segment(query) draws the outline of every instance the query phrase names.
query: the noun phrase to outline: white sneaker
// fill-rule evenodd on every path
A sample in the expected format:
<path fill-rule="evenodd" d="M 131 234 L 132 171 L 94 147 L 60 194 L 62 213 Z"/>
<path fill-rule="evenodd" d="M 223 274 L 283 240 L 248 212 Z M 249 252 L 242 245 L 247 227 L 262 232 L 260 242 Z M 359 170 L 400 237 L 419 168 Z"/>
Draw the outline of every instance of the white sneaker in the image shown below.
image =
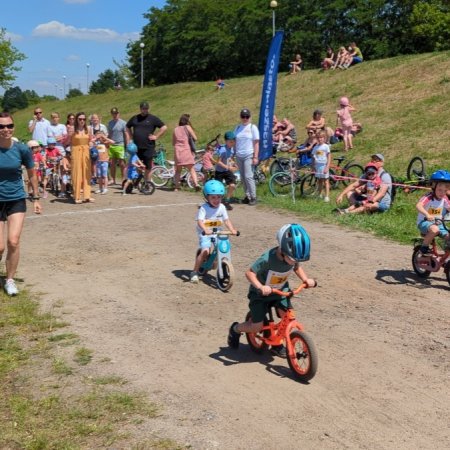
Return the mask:
<path fill-rule="evenodd" d="M 103 191 L 99 189 L 95 191 L 95 194 L 101 194 L 102 192 Z"/>
<path fill-rule="evenodd" d="M 329 202 L 330 201 L 329 197 L 324 197 L 324 202 Z"/>
<path fill-rule="evenodd" d="M 193 271 L 192 273 L 191 271 L 190 277 L 190 281 L 191 283 L 195 283 L 195 284 L 199 283 L 199 277 L 197 273 L 198 272 Z"/>
<path fill-rule="evenodd" d="M 109 189 L 104 189 L 100 192 L 102 195 L 107 194 L 108 190 Z"/>
<path fill-rule="evenodd" d="M 8 296 L 14 296 L 18 294 L 19 292 L 14 280 L 12 279 L 7 279 L 4 285 L 4 289 Z"/>

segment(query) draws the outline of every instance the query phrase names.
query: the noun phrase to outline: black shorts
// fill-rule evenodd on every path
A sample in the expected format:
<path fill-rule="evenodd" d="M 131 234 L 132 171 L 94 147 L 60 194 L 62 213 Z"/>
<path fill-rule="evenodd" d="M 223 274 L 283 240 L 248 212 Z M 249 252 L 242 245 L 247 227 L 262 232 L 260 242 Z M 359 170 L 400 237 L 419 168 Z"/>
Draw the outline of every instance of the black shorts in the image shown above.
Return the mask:
<path fill-rule="evenodd" d="M 26 213 L 26 202 L 24 198 L 19 200 L 0 202 L 0 221 L 6 222 L 8 218 L 11 214 L 19 213 Z"/>
<path fill-rule="evenodd" d="M 137 153 L 139 158 L 144 164 L 147 170 L 150 170 L 152 167 L 152 163 L 155 151 L 154 152 L 154 148 L 150 149 L 138 149 Z"/>
<path fill-rule="evenodd" d="M 226 185 L 235 184 L 236 182 L 236 177 L 232 171 L 226 171 L 222 172 L 216 171 L 214 177 L 217 181 L 221 181 L 221 182 L 225 181 Z"/>

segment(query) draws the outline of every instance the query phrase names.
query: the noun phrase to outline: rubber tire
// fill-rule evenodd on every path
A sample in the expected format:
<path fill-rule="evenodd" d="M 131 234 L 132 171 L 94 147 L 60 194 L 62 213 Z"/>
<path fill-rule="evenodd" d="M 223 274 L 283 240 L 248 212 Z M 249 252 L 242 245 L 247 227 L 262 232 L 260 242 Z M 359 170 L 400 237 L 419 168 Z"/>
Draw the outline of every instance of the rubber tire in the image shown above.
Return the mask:
<path fill-rule="evenodd" d="M 303 331 L 295 330 L 290 333 L 289 338 L 294 348 L 300 344 L 302 348 L 302 352 L 296 351 L 294 357 L 287 356 L 289 366 L 295 376 L 299 381 L 306 382 L 312 379 L 316 374 L 318 367 L 318 358 L 317 351 L 311 337 Z M 303 365 L 306 361 L 306 367 Z"/>
<path fill-rule="evenodd" d="M 234 269 L 231 263 L 226 259 L 222 259 L 221 263 L 222 265 L 222 271 L 225 277 L 221 278 L 219 276 L 219 271 L 217 270 L 216 280 L 218 288 L 222 291 L 226 292 L 232 288 L 234 282 L 235 276 Z"/>
<path fill-rule="evenodd" d="M 169 175 L 170 173 L 168 169 L 162 166 L 154 166 L 151 171 L 150 173 L 150 177 L 153 184 L 157 187 L 162 187 L 166 186 L 171 178 Z"/>
<path fill-rule="evenodd" d="M 406 175 L 408 180 L 416 182 L 417 184 L 425 182 L 426 178 L 426 166 L 424 161 L 421 157 L 417 156 L 412 158 L 408 165 Z M 415 165 L 421 169 L 419 171 L 414 167 Z"/>
<path fill-rule="evenodd" d="M 269 172 L 271 177 L 276 173 L 284 172 L 288 171 L 290 166 L 289 164 L 290 158 L 275 158 L 272 162 L 269 167 Z"/>
<path fill-rule="evenodd" d="M 300 192 L 301 196 L 306 197 L 310 197 L 314 195 L 317 191 L 317 180 L 314 174 L 311 173 L 303 177 L 303 178 L 300 185 Z"/>
<path fill-rule="evenodd" d="M 142 194 L 147 195 L 152 195 L 155 191 L 156 187 L 154 183 L 152 181 L 148 181 L 148 182 L 143 179 L 139 182 L 139 190 Z"/>
<path fill-rule="evenodd" d="M 272 194 L 276 197 L 280 196 L 281 197 L 285 197 L 290 196 L 292 192 L 291 181 L 291 175 L 286 172 L 278 172 L 271 177 L 269 181 L 269 189 Z M 294 186 L 296 184 L 294 181 Z"/>
<path fill-rule="evenodd" d="M 448 260 L 444 267 L 444 271 L 446 275 L 447 281 L 450 285 L 450 260 Z"/>
<path fill-rule="evenodd" d="M 196 172 L 198 184 L 201 186 L 203 186 L 205 182 L 206 177 L 204 173 L 202 172 Z M 189 172 L 186 177 L 186 181 L 189 188 L 194 189 L 195 186 L 194 185 L 191 174 Z"/>
<path fill-rule="evenodd" d="M 263 333 L 261 332 L 257 332 L 259 333 L 245 333 L 247 341 L 252 351 L 258 354 L 260 354 L 264 352 L 269 346 L 262 339 Z M 246 316 L 246 321 L 251 321 L 251 312 L 249 311 Z"/>
<path fill-rule="evenodd" d="M 364 172 L 364 168 L 360 165 L 358 164 L 349 164 L 342 169 L 341 175 L 347 177 L 354 177 L 358 179 L 362 176 Z M 358 180 L 350 180 L 344 179 L 341 181 L 343 185 L 347 187 L 350 184 Z"/>
<path fill-rule="evenodd" d="M 420 246 L 416 246 L 413 251 L 412 258 L 412 265 L 415 273 L 421 278 L 428 278 L 431 273 L 430 271 L 424 270 L 419 267 L 416 261 L 417 256 L 420 251 Z"/>

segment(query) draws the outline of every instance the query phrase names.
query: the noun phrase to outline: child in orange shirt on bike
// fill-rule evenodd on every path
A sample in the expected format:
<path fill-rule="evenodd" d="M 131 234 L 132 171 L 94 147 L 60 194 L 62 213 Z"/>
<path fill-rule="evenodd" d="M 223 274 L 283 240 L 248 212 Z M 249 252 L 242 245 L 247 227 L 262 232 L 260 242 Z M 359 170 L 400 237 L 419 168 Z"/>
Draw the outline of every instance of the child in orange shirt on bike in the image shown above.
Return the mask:
<path fill-rule="evenodd" d="M 213 232 L 213 228 L 220 230 L 225 226 L 231 232 L 236 235 L 237 232 L 229 218 L 227 210 L 222 201 L 225 194 L 225 187 L 222 182 L 215 180 L 208 180 L 203 187 L 203 193 L 205 197 L 206 201 L 198 210 L 196 218 L 197 227 L 196 228 L 199 241 L 199 251 L 196 257 L 194 269 L 190 274 L 190 281 L 193 283 L 199 283 L 199 271 L 202 263 L 209 255 L 211 244 L 211 240 L 210 236 Z"/>
<path fill-rule="evenodd" d="M 308 277 L 299 263 L 310 259 L 310 237 L 304 228 L 298 224 L 285 224 L 277 233 L 278 246 L 267 251 L 257 259 L 245 274 L 250 284 L 248 295 L 250 309 L 252 320 L 242 323 L 234 322 L 229 329 L 228 344 L 231 348 L 239 348 L 240 333 L 257 333 L 264 327 L 264 320 L 270 303 L 275 303 L 279 316 L 283 317 L 286 310 L 292 307 L 291 303 L 289 298 L 272 294 L 273 289 L 287 290 L 289 286 L 287 279 L 292 272 L 309 287 L 315 287 L 315 280 Z M 271 347 L 272 353 L 280 357 L 286 357 L 286 348 L 282 345 Z"/>

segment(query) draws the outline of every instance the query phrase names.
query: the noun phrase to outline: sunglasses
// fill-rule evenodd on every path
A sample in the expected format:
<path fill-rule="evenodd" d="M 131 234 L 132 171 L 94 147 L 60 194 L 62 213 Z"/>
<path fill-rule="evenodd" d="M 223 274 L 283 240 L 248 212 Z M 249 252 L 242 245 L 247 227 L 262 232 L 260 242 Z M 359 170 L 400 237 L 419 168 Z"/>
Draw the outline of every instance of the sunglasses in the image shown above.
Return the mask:
<path fill-rule="evenodd" d="M 248 119 L 251 117 L 247 115 L 242 115 L 241 118 L 244 119 Z"/>
<path fill-rule="evenodd" d="M 12 129 L 16 126 L 12 123 L 8 123 L 10 124 L 0 124 L 0 130 L 7 128 L 8 129 Z"/>
<path fill-rule="evenodd" d="M 84 117 L 79 117 L 78 120 L 82 120 L 84 121 L 87 119 Z"/>
<path fill-rule="evenodd" d="M 39 147 L 41 146 L 32 146 L 31 148 L 32 150 L 37 149 L 41 148 Z"/>
<path fill-rule="evenodd" d="M 35 114 L 42 114 L 42 111 L 35 111 Z"/>

